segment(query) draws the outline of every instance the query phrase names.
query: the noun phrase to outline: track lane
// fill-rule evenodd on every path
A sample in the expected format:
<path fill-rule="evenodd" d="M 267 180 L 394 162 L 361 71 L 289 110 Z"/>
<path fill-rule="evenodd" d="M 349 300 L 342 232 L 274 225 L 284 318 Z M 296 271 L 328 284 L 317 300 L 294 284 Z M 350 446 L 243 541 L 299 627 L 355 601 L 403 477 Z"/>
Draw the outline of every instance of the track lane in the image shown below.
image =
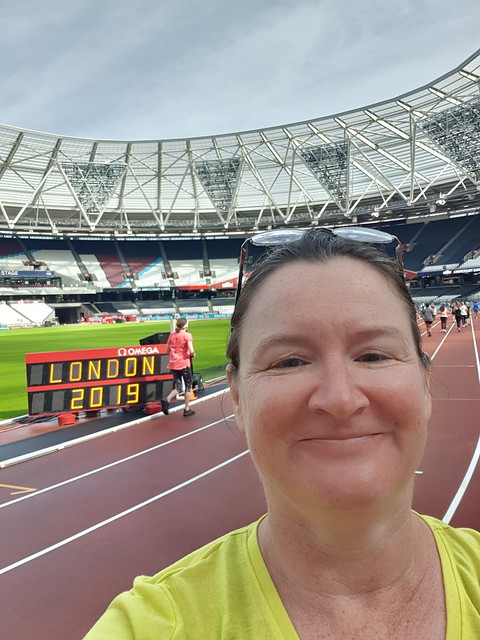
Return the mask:
<path fill-rule="evenodd" d="M 249 456 L 244 457 L 185 487 L 34 560 L 0 577 L 0 599 L 5 606 L 0 613 L 0 628 L 6 632 L 6 637 L 34 637 L 40 640 L 55 637 L 82 638 L 84 633 L 98 617 L 114 595 L 129 587 L 134 577 L 141 573 L 151 574 L 188 552 L 224 532 L 253 520 L 265 511 L 263 493 Z M 422 472 L 416 479 L 414 509 L 443 518 L 457 492 L 473 455 L 478 436 L 477 420 L 464 408 L 473 405 L 478 416 L 478 380 L 471 331 L 440 333 L 435 329 L 432 338 L 425 339 L 425 348 L 434 356 L 433 411 Z M 80 468 L 92 467 L 84 462 L 95 458 L 95 463 L 121 457 L 126 449 L 140 451 L 146 444 L 188 428 L 192 423 L 172 416 L 159 418 L 94 441 L 39 459 L 32 477 L 41 478 L 43 465 L 47 469 L 50 480 L 54 481 L 57 463 L 65 453 L 73 466 L 76 452 L 83 460 Z M 480 517 L 478 503 L 479 471 L 477 466 L 451 522 L 457 526 L 472 526 L 480 530 Z M 214 399 L 197 408 L 196 426 L 231 412 L 231 403 L 227 393 L 220 403 Z M 177 456 L 186 463 L 218 445 L 215 438 L 209 438 L 205 430 L 205 443 L 196 447 L 187 446 L 188 437 L 179 448 Z M 53 499 L 49 508 L 44 507 L 45 517 L 55 519 L 60 535 L 64 516 Z M 72 500 L 85 492 L 84 480 L 71 482 Z M 128 490 L 127 479 L 119 474 L 118 486 L 123 492 Z M 141 455 L 135 463 L 136 475 L 143 477 Z M 96 496 L 96 483 L 91 478 L 88 484 L 93 501 Z M 224 429 L 232 436 L 236 431 L 230 420 Z M 62 621 L 53 611 L 69 611 Z M 461 426 L 451 427 L 459 415 L 463 417 Z M 24 527 L 29 515 L 27 508 L 22 518 Z M 34 505 L 35 499 L 23 500 L 25 505 Z M 38 528 L 44 526 L 39 513 Z M 44 497 L 38 496 L 39 504 L 44 502 Z M 68 475 L 63 467 L 59 474 Z M 18 466 L 27 469 L 28 462 Z M 3 516 L 0 508 L 0 524 Z"/>
<path fill-rule="evenodd" d="M 245 456 L 228 466 L 146 507 L 55 551 L 2 576 L 0 580 L 0 600 L 4 605 L 0 610 L 0 628 L 4 638 L 33 638 L 40 640 L 56 638 L 81 639 L 116 594 L 130 586 L 135 576 L 142 573 L 151 574 L 201 545 L 230 530 L 250 522 L 266 511 L 263 493 L 249 456 Z"/>
<path fill-rule="evenodd" d="M 222 391 L 208 398 L 208 408 L 204 408 L 205 399 L 192 402 L 198 415 L 185 420 L 181 414 L 181 410 L 171 412 L 169 416 L 158 414 L 137 420 L 129 426 L 122 425 L 118 430 L 99 434 L 79 445 L 67 446 L 62 449 L 49 454 L 45 457 L 40 456 L 21 463 L 6 467 L 0 470 L 1 482 L 9 485 L 34 487 L 40 489 L 77 477 L 109 464 L 114 464 L 121 458 L 136 454 L 165 442 L 190 433 L 209 424 L 209 416 L 215 416 L 211 422 L 231 421 L 232 404 Z M 11 500 L 9 492 L 0 492 L 0 505 Z M 55 464 L 51 464 L 51 455 L 56 455 Z"/>
<path fill-rule="evenodd" d="M 475 417 L 480 409 L 479 390 L 479 370 L 476 355 L 476 327 L 468 327 L 457 333 L 455 325 L 451 325 L 446 334 L 434 332 L 431 338 L 424 338 L 424 347 L 433 358 L 431 386 L 433 405 L 432 417 L 429 424 L 429 430 L 425 455 L 421 466 L 422 474 L 416 477 L 414 507 L 417 511 L 430 514 L 443 520 L 447 514 L 469 467 L 478 442 L 479 430 L 478 421 Z M 480 508 L 472 506 L 464 511 L 468 518 L 464 521 L 456 520 L 456 526 L 469 526 L 480 530 Z"/>
<path fill-rule="evenodd" d="M 138 457 L 127 460 L 122 464 L 103 469 L 100 473 L 63 485 L 41 495 L 29 497 L 6 506 L 1 511 L 8 512 L 2 520 L 2 544 L 0 548 L 0 576 L 5 567 L 76 534 L 177 486 L 246 450 L 245 441 L 238 432 L 231 430 L 221 421 L 209 430 L 191 434 L 186 438 L 174 441 L 164 447 L 149 451 Z M 36 531 L 36 536 L 31 535 L 32 529 Z M 23 525 L 28 519 L 29 527 Z"/>

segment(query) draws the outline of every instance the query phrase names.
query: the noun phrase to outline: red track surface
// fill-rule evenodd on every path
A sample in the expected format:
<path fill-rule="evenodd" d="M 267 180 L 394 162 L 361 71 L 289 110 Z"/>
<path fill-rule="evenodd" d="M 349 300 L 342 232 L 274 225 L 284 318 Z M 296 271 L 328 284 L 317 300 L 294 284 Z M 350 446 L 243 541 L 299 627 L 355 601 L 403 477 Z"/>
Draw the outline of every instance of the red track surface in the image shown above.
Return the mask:
<path fill-rule="evenodd" d="M 133 426 L 0 470 L 0 637 L 11 639 L 47 640 L 81 639 L 116 594 L 130 587 L 135 575 L 153 573 L 193 549 L 231 529 L 250 522 L 265 511 L 264 497 L 243 440 L 234 427 L 230 397 L 227 392 L 196 402 L 196 416 L 185 421 L 180 412 L 148 418 Z M 479 393 L 478 322 L 477 337 L 470 326 L 458 334 L 455 327 L 445 336 L 436 326 L 432 338 L 424 338 L 426 350 L 435 357 L 432 390 L 434 398 L 427 453 L 417 476 L 414 509 L 445 519 L 455 525 L 480 529 L 480 507 L 477 496 L 480 485 Z M 4 485 L 37 489 L 31 492 L 13 495 L 18 490 Z"/>

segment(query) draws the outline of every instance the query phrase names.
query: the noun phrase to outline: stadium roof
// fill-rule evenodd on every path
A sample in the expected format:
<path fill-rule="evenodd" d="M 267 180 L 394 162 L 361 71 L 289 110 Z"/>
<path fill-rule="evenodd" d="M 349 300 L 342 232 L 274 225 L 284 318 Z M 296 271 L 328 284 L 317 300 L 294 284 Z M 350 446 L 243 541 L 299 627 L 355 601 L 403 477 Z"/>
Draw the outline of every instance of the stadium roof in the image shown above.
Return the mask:
<path fill-rule="evenodd" d="M 480 204 L 480 49 L 460 66 L 430 84 L 387 101 L 322 118 L 265 129 L 186 139 L 143 141 L 113 141 L 68 137 L 0 125 L 0 234 L 27 234 L 91 236 L 173 236 L 179 234 L 230 234 L 286 225 L 296 226 L 372 222 L 395 219 L 418 220 L 426 216 L 446 216 L 478 212 Z"/>

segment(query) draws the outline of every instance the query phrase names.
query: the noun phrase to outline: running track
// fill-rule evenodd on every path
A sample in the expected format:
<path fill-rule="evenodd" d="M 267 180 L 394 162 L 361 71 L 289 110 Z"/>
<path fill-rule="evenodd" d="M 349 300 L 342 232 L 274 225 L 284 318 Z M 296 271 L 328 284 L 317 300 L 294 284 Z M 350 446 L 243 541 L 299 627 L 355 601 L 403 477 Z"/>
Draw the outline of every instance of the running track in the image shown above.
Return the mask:
<path fill-rule="evenodd" d="M 250 522 L 265 511 L 261 488 L 247 453 L 245 442 L 235 429 L 229 393 L 223 391 L 195 402 L 196 416 L 186 421 L 176 409 L 168 416 L 150 416 L 112 432 L 0 470 L 0 636 L 7 640 L 80 640 L 116 594 L 128 588 L 137 574 L 152 574 L 193 549 L 231 529 Z M 414 508 L 457 525 L 480 529 L 480 504 L 478 498 L 480 483 L 479 391 L 480 367 L 478 351 L 480 318 L 476 327 L 467 327 L 459 334 L 453 325 L 445 335 L 436 324 L 431 338 L 424 337 L 425 348 L 433 358 L 433 409 L 426 455 L 417 475 Z M 26 488 L 36 490 L 18 494 Z"/>

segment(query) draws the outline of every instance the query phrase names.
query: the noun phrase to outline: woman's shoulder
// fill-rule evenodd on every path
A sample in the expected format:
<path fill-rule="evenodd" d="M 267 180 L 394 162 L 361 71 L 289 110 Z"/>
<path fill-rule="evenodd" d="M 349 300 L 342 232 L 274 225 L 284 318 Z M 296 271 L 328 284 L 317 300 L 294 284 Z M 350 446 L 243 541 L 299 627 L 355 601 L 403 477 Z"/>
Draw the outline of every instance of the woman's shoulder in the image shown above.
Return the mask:
<path fill-rule="evenodd" d="M 448 636 L 454 638 L 460 637 L 471 638 L 477 637 L 478 625 L 480 614 L 480 532 L 467 528 L 457 528 L 430 517 L 421 516 L 430 528 L 434 537 L 441 563 L 449 626 L 452 630 Z"/>
<path fill-rule="evenodd" d="M 437 547 L 443 547 L 451 561 L 459 571 L 472 577 L 476 580 L 480 595 L 480 532 L 470 528 L 460 527 L 454 527 L 444 522 L 429 516 L 420 516 L 430 528 L 437 543 Z"/>
<path fill-rule="evenodd" d="M 151 584 L 171 583 L 177 576 L 181 576 L 182 580 L 187 577 L 189 579 L 196 573 L 204 574 L 214 566 L 227 564 L 230 558 L 236 557 L 246 550 L 250 536 L 256 534 L 258 521 L 230 532 L 195 550 L 151 577 L 141 577 L 136 580 Z"/>
<path fill-rule="evenodd" d="M 463 527 L 455 527 L 440 520 L 432 516 L 424 515 L 419 514 L 433 532 L 441 537 L 454 543 L 456 542 L 467 545 L 467 546 L 472 545 L 478 549 L 480 542 L 480 532 L 471 528 Z"/>
<path fill-rule="evenodd" d="M 228 607 L 245 606 L 245 593 L 251 599 L 259 598 L 251 579 L 252 572 L 249 549 L 256 536 L 258 521 L 247 526 L 233 531 L 192 552 L 154 575 L 136 577 L 132 590 L 118 595 L 85 640 L 114 640 L 139 638 L 176 637 L 188 638 L 195 637 L 218 637 L 224 620 L 223 614 Z"/>

